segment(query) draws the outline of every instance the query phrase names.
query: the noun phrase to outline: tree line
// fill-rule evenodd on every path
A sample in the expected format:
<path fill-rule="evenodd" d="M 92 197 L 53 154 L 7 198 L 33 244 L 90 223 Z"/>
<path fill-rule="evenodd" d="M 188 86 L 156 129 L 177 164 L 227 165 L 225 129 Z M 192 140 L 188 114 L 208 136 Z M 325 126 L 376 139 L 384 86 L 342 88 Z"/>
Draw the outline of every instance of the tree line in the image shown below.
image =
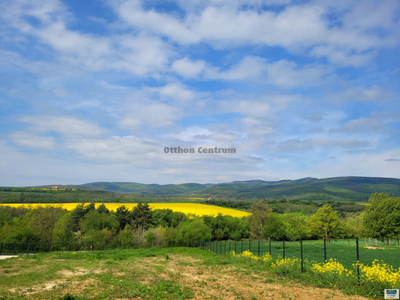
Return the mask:
<path fill-rule="evenodd" d="M 122 205 L 115 211 L 110 211 L 103 203 L 96 208 L 95 204 L 78 204 L 74 210 L 66 211 L 60 207 L 16 208 L 5 206 L 0 207 L 0 242 L 23 242 L 38 243 L 42 251 L 69 250 L 87 250 L 91 246 L 97 249 L 144 247 L 197 246 L 199 240 L 235 240 L 250 239 L 297 240 L 326 238 L 328 240 L 335 238 L 369 237 L 383 239 L 400 237 L 400 198 L 390 197 L 386 194 L 374 194 L 370 199 L 370 205 L 365 211 L 351 212 L 342 217 L 327 203 L 310 216 L 302 212 L 294 212 L 279 214 L 273 211 L 269 204 L 262 201 L 254 201 L 250 209 L 252 214 L 248 217 L 216 216 L 200 216 L 173 211 L 169 209 L 154 210 L 146 203 L 140 203 L 131 210 Z"/>

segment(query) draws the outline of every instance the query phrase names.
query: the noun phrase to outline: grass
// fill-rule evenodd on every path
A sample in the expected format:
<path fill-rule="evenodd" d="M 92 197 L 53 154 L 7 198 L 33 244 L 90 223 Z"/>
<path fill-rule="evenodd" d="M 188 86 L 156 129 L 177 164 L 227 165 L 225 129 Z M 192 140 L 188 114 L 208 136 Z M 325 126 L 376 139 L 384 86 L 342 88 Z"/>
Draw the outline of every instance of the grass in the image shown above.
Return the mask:
<path fill-rule="evenodd" d="M 364 240 L 359 240 L 359 262 L 365 265 L 372 265 L 373 260 L 377 259 L 391 265 L 395 268 L 400 268 L 400 246 L 380 246 L 374 249 L 367 249 Z M 357 262 L 356 240 L 332 240 L 326 243 L 327 261 L 331 258 L 335 259 L 340 262 L 346 267 L 350 267 Z M 250 246 L 248 241 L 236 242 L 236 249 L 235 242 L 230 242 L 221 241 L 211 246 L 211 250 L 218 253 L 228 253 L 235 250 L 235 253 L 241 253 L 244 251 L 249 250 L 258 256 L 258 241 L 251 241 Z M 311 261 L 324 262 L 324 243 L 320 240 L 311 240 L 309 241 L 303 241 L 303 258 Z M 285 257 L 301 258 L 301 253 L 300 242 L 291 242 L 285 241 Z M 271 241 L 271 255 L 276 258 L 283 255 L 283 241 Z M 263 241 L 260 245 L 260 254 L 269 253 L 269 246 L 268 241 Z"/>
<path fill-rule="evenodd" d="M 339 299 L 347 299 L 341 291 L 328 289 L 318 290 L 312 286 L 330 286 L 325 282 L 319 281 L 308 273 L 295 272 L 291 273 L 268 270 L 264 264 L 235 258 L 229 255 L 221 255 L 194 248 L 153 248 L 148 249 L 99 251 L 93 252 L 68 252 L 40 253 L 36 255 L 0 260 L 0 299 L 79 299 L 179 299 L 252 299 L 279 298 L 283 292 L 287 299 L 309 299 L 308 294 L 322 293 L 320 298 L 329 298 L 333 294 L 339 295 Z M 363 294 L 363 290 L 355 285 L 351 288 L 347 287 L 344 293 Z"/>

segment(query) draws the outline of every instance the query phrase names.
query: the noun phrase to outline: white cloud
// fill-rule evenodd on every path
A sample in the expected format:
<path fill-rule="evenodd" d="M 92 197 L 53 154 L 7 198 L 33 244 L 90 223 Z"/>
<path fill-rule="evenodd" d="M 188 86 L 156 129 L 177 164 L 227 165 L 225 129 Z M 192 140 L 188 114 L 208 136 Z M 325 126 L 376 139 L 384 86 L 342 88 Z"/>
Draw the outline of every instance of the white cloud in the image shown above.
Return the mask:
<path fill-rule="evenodd" d="M 190 101 L 194 99 L 196 93 L 188 88 L 182 84 L 178 82 L 174 82 L 176 83 L 170 83 L 162 87 L 152 88 L 148 88 L 149 91 L 154 92 L 158 92 L 161 97 L 163 98 L 167 98 L 184 102 L 186 102 Z"/>
<path fill-rule="evenodd" d="M 315 147 L 330 147 L 351 148 L 355 148 L 364 147 L 368 146 L 368 142 L 364 141 L 354 140 L 329 140 L 323 139 L 317 140 L 307 139 L 303 140 L 294 139 L 288 140 L 280 143 L 277 147 L 271 147 L 270 150 L 278 152 L 287 152 L 298 151 L 309 150 Z"/>
<path fill-rule="evenodd" d="M 69 140 L 68 147 L 83 155 L 87 158 L 106 162 L 115 161 L 129 161 L 136 165 L 142 165 L 151 164 L 153 160 L 144 160 L 150 153 L 160 151 L 160 147 L 134 136 L 125 136 L 121 137 L 117 136 L 113 136 L 108 138 L 97 138 L 99 139 L 91 138 L 87 139 L 79 138 Z"/>
<path fill-rule="evenodd" d="M 258 57 L 246 57 L 237 64 L 230 67 L 232 68 L 225 71 L 219 71 L 218 68 L 210 68 L 205 71 L 205 78 L 210 79 L 237 80 L 247 80 L 260 81 L 263 76 L 263 71 L 265 71 L 266 67 L 265 63 L 265 59 Z"/>
<path fill-rule="evenodd" d="M 392 96 L 381 91 L 381 87 L 374 85 L 370 87 L 360 86 L 352 86 L 354 87 L 344 89 L 344 90 L 333 93 L 328 93 L 323 97 L 328 100 L 332 100 L 336 102 L 357 101 L 374 101 L 391 100 Z"/>
<path fill-rule="evenodd" d="M 267 66 L 268 78 L 268 82 L 273 84 L 277 86 L 286 87 L 295 87 L 300 86 L 304 87 L 311 86 L 319 86 L 324 82 L 323 78 L 328 72 L 326 67 L 311 65 L 307 65 L 302 68 L 297 66 L 296 62 L 292 62 L 285 60 L 279 60 L 278 62 L 272 63 Z"/>
<path fill-rule="evenodd" d="M 167 135 L 182 141 L 189 142 L 194 141 L 196 137 L 201 136 L 210 136 L 215 133 L 209 130 L 209 129 L 198 127 L 188 127 L 183 131 L 177 134 L 171 135 Z"/>
<path fill-rule="evenodd" d="M 177 60 L 175 60 L 172 64 L 171 69 L 178 74 L 184 77 L 191 78 L 197 77 L 200 73 L 201 74 L 206 67 L 206 64 L 204 60 L 192 60 L 187 57 Z"/>
<path fill-rule="evenodd" d="M 357 53 L 353 53 L 352 49 L 340 47 L 337 47 L 329 45 L 319 45 L 321 46 L 316 46 L 311 50 L 310 54 L 319 57 L 327 57 L 328 61 L 334 64 L 341 66 L 349 66 L 360 67 L 366 65 L 376 54 L 375 52 Z"/>
<path fill-rule="evenodd" d="M 345 132 L 346 133 L 364 133 L 374 131 L 380 131 L 384 128 L 382 123 L 372 119 L 362 117 L 360 118 L 355 120 L 351 120 L 345 123 L 342 127 L 335 129 L 331 129 L 330 132 L 335 133 Z"/>
<path fill-rule="evenodd" d="M 371 118 L 376 119 L 383 123 L 398 122 L 400 122 L 400 113 L 398 113 L 394 111 L 383 111 L 379 112 L 375 111 L 372 111 L 370 114 Z"/>
<path fill-rule="evenodd" d="M 202 42 L 206 42 L 217 48 L 235 45 L 256 45 L 281 46 L 291 51 L 297 51 L 301 48 L 305 50 L 317 46 L 312 52 L 313 55 L 326 56 L 331 62 L 343 65 L 350 65 L 359 66 L 366 63 L 374 54 L 367 51 L 395 44 L 394 33 L 390 28 L 397 25 L 392 11 L 400 6 L 394 1 L 387 1 L 377 4 L 370 1 L 368 10 L 372 14 L 364 14 L 363 4 L 351 2 L 343 7 L 336 5 L 320 3 L 297 4 L 289 5 L 278 13 L 257 8 L 243 10 L 241 6 L 230 3 L 220 2 L 203 2 L 191 7 L 197 7 L 197 11 L 190 10 L 190 6 L 182 5 L 182 9 L 188 9 L 183 17 L 177 17 L 172 14 L 158 12 L 154 9 L 145 10 L 140 1 L 122 1 L 113 5 L 120 18 L 135 28 L 150 30 L 156 34 L 162 35 L 182 44 L 196 44 Z M 343 15 L 339 20 L 343 26 L 338 26 L 325 16 L 338 10 Z M 378 26 L 387 32 L 386 37 L 370 31 L 371 26 Z M 373 20 L 365 21 L 365 15 L 374 15 Z"/>
<path fill-rule="evenodd" d="M 70 14 L 61 2 L 54 0 L 43 0 L 35 3 L 24 1 L 16 1 L 6 6 L 7 13 L 3 16 L 9 26 L 20 31 L 22 35 L 38 38 L 41 42 L 61 54 L 57 57 L 62 62 L 93 70 L 108 70 L 113 69 L 127 71 L 137 75 L 145 75 L 158 76 L 158 73 L 166 69 L 171 55 L 174 55 L 172 47 L 158 37 L 139 33 L 135 35 L 117 34 L 108 37 L 75 31 L 68 28 Z M 40 25 L 35 26 L 25 20 L 25 16 L 36 18 Z"/>
<path fill-rule="evenodd" d="M 34 133 L 19 131 L 15 131 L 17 132 L 12 132 L 9 136 L 12 141 L 17 144 L 21 146 L 34 148 L 45 149 L 54 149 L 56 145 L 54 138 L 50 136 L 39 136 Z"/>
<path fill-rule="evenodd" d="M 157 102 L 149 102 L 145 103 L 144 102 L 140 103 L 132 103 L 126 112 L 125 117 L 117 123 L 122 127 L 128 129 L 135 129 L 139 126 L 146 125 L 152 127 L 167 127 L 173 125 L 175 121 L 179 119 L 182 114 L 179 108 L 174 107 L 163 103 Z"/>
<path fill-rule="evenodd" d="M 84 120 L 80 120 L 74 117 L 62 116 L 26 116 L 18 118 L 20 122 L 27 123 L 31 125 L 31 130 L 35 132 L 48 132 L 52 131 L 60 133 L 67 136 L 95 137 L 104 134 L 106 130 L 88 121 Z"/>
<path fill-rule="evenodd" d="M 269 64 L 266 59 L 259 57 L 247 56 L 235 65 L 232 65 L 230 69 L 221 71 L 215 67 L 210 67 L 204 70 L 204 79 L 213 79 L 249 81 L 272 84 L 279 87 L 286 88 L 292 88 L 300 86 L 306 87 L 311 86 L 318 86 L 324 83 L 324 77 L 330 73 L 327 68 L 320 65 L 307 65 L 300 67 L 294 61 L 280 60 Z"/>
<path fill-rule="evenodd" d="M 117 55 L 114 56 L 113 61 L 108 61 L 107 64 L 111 64 L 112 67 L 117 69 L 130 71 L 135 74 L 142 75 L 149 73 L 156 73 L 166 71 L 170 58 L 175 54 L 171 46 L 157 37 L 149 36 L 142 34 L 137 37 L 133 37 L 124 35 L 116 38 L 116 41 L 120 47 L 116 49 Z M 115 59 L 115 57 L 119 57 L 123 59 Z"/>

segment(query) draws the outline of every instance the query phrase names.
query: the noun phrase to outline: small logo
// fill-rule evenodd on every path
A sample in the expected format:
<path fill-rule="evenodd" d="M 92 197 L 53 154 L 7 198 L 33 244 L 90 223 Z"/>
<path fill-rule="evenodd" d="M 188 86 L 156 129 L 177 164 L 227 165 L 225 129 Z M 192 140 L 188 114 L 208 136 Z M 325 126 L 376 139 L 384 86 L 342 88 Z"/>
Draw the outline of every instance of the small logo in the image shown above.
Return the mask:
<path fill-rule="evenodd" d="M 385 298 L 383 299 L 399 299 L 399 289 L 386 289 L 384 290 L 384 294 Z"/>

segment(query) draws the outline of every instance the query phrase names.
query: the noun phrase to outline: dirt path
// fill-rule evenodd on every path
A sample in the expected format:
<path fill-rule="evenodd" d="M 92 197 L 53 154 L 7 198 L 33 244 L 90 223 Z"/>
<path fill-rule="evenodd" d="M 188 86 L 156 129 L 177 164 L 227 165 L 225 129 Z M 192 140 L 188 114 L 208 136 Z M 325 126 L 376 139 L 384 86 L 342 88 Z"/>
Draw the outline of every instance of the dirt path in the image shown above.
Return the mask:
<path fill-rule="evenodd" d="M 18 255 L 0 255 L 0 260 L 1 260 L 14 257 L 18 257 Z"/>

